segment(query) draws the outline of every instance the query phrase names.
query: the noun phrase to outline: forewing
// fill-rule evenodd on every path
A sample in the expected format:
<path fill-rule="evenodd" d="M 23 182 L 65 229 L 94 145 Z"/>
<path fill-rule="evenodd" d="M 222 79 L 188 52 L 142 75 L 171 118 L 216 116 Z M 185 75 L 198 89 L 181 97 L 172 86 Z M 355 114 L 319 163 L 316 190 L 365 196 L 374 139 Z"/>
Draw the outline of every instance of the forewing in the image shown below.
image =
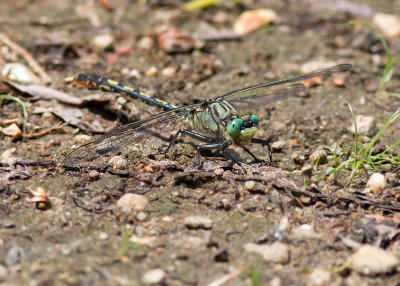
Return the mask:
<path fill-rule="evenodd" d="M 256 110 L 263 107 L 267 106 L 269 103 L 278 101 L 290 97 L 295 96 L 299 96 L 304 94 L 308 91 L 303 84 L 292 84 L 282 87 L 273 89 L 266 92 L 263 88 L 251 90 L 252 91 L 242 97 L 233 98 L 228 100 L 236 109 L 242 111 L 247 111 Z"/>
<path fill-rule="evenodd" d="M 347 71 L 351 69 L 351 64 L 343 64 L 297 76 L 271 82 L 260 84 L 229 92 L 221 97 L 230 102 L 235 103 L 255 102 L 256 99 L 260 103 L 266 103 L 297 95 L 296 93 L 306 91 L 305 86 L 300 82 L 319 76 L 324 77 L 333 74 Z M 255 105 L 260 107 L 260 104 Z"/>
<path fill-rule="evenodd" d="M 106 155 L 112 154 L 129 147 L 147 137 L 154 136 L 161 137 L 160 133 L 169 132 L 177 128 L 188 111 L 188 107 L 181 107 L 165 112 L 160 113 L 154 116 L 148 118 L 141 121 L 135 122 L 118 127 L 111 130 L 97 139 L 81 146 L 66 156 L 62 164 L 67 167 L 72 167 L 87 166 L 87 163 L 103 163 L 106 159 Z"/>

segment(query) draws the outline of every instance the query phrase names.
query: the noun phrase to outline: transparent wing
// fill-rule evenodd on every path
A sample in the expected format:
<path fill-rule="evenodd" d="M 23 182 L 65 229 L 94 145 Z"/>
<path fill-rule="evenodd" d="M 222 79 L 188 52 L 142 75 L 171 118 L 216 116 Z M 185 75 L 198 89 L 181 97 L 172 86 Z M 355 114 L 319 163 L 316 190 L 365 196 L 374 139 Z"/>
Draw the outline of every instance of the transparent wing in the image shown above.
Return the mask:
<path fill-rule="evenodd" d="M 247 97 L 239 97 L 227 100 L 238 110 L 243 111 L 253 111 L 259 108 L 263 108 L 270 103 L 285 99 L 286 98 L 294 96 L 299 96 L 305 94 L 307 91 L 306 87 L 302 84 L 293 84 L 270 90 L 269 92 L 263 93 L 262 89 L 258 90 L 258 92 L 253 92 L 245 96 Z"/>
<path fill-rule="evenodd" d="M 138 142 L 146 137 L 155 136 L 160 136 L 160 134 L 174 130 L 181 122 L 183 118 L 193 106 L 184 106 L 186 107 L 177 108 L 170 111 L 160 113 L 141 121 L 135 122 L 118 127 L 111 130 L 97 139 L 81 146 L 66 156 L 63 162 L 63 165 L 69 167 L 75 167 L 82 166 L 82 164 L 96 161 L 99 159 L 104 162 L 104 157 L 105 155 L 114 153 L 126 147 L 132 146 L 133 143 Z"/>
<path fill-rule="evenodd" d="M 297 76 L 284 79 L 261 84 L 256 85 L 233 91 L 232 91 L 221 96 L 222 98 L 231 102 L 243 102 L 246 100 L 252 100 L 257 99 L 262 100 L 262 102 L 274 101 L 288 97 L 295 94 L 295 92 L 301 91 L 301 85 L 299 82 L 319 76 L 328 76 L 332 74 L 337 73 L 344 72 L 350 70 L 352 66 L 349 64 L 342 64 L 320 70 Z M 305 88 L 303 85 L 303 91 Z"/>

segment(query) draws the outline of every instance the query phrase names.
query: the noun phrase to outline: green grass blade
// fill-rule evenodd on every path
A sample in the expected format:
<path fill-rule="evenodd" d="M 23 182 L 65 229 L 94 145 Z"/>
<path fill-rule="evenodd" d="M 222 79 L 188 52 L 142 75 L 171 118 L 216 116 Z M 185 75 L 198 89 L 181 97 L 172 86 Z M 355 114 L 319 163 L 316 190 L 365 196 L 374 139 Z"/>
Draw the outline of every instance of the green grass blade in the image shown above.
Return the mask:
<path fill-rule="evenodd" d="M 0 95 L 0 106 L 2 105 L 2 101 L 5 99 L 13 100 L 14 101 L 21 105 L 23 113 L 23 115 L 26 120 L 28 119 L 28 115 L 26 107 L 26 105 L 23 101 L 16 97 L 9 95 Z"/>
<path fill-rule="evenodd" d="M 210 6 L 217 4 L 225 0 L 195 0 L 188 2 L 185 6 L 185 10 L 190 12 L 196 10 L 203 9 Z"/>
<path fill-rule="evenodd" d="M 386 121 L 384 125 L 373 138 L 366 148 L 362 152 L 360 157 L 352 171 L 349 177 L 349 181 L 359 169 L 361 165 L 364 161 L 367 156 L 367 161 L 369 160 L 367 155 L 370 155 L 370 151 L 371 151 L 376 142 L 382 134 L 397 118 L 400 114 L 400 109 L 399 109 L 394 113 L 392 114 L 390 118 Z"/>

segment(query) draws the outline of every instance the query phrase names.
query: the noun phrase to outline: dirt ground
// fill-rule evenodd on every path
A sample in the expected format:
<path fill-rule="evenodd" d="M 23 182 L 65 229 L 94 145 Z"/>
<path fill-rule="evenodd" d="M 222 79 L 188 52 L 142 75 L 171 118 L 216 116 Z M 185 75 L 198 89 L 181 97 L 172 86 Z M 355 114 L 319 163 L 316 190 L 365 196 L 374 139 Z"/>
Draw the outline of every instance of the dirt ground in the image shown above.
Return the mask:
<path fill-rule="evenodd" d="M 342 148 L 354 144 L 354 136 L 350 131 L 352 116 L 347 103 L 351 104 L 355 114 L 373 117 L 375 124 L 364 139 L 366 145 L 400 105 L 396 97 L 377 98 L 376 93 L 386 60 L 383 48 L 376 36 L 365 27 L 337 25 L 352 20 L 362 20 L 370 23 L 376 13 L 400 14 L 399 1 L 245 1 L 225 1 L 210 7 L 191 12 L 183 10 L 184 2 L 172 0 L 126 1 L 98 1 L 3 0 L 0 4 L 0 32 L 28 52 L 51 79 L 39 84 L 84 100 L 76 104 L 67 104 L 55 99 L 37 95 L 30 88 L 27 93 L 2 81 L 1 93 L 15 96 L 27 103 L 28 119 L 23 118 L 21 106 L 13 100 L 4 100 L 0 110 L 0 154 L 0 277 L 1 285 L 134 285 L 151 284 L 182 285 L 400 285 L 399 266 L 367 275 L 354 264 L 361 245 L 371 245 L 400 260 L 400 169 L 394 164 L 378 165 L 378 171 L 385 176 L 387 183 L 383 190 L 374 192 L 364 189 L 373 171 L 367 166 L 349 182 L 350 168 L 344 168 L 335 176 L 322 176 L 332 163 L 320 162 L 313 170 L 305 171 L 315 151 L 323 149 L 328 161 L 336 144 Z M 255 162 L 239 147 L 231 148 L 231 155 L 240 158 L 245 170 L 212 152 L 204 152 L 202 168 L 191 168 L 196 161 L 196 150 L 189 137 L 181 137 L 167 155 L 157 154 L 169 146 L 165 140 L 150 136 L 119 151 L 116 166 L 109 163 L 109 156 L 83 166 L 63 166 L 63 158 L 89 136 L 94 137 L 114 127 L 158 114 L 158 109 L 117 94 L 92 91 L 64 84 L 64 78 L 82 72 L 104 75 L 176 105 L 187 105 L 218 96 L 233 90 L 341 63 L 354 65 L 350 72 L 332 76 L 309 90 L 309 96 L 292 98 L 265 104 L 261 102 L 250 107 L 261 120 L 257 138 L 273 136 L 275 166 Z M 273 9 L 277 14 L 274 24 L 240 37 L 232 32 L 232 26 L 242 12 L 261 8 Z M 0 52 L 1 67 L 14 61 L 31 68 L 29 62 L 16 48 L 3 43 Z M 381 151 L 400 139 L 400 123 L 398 119 L 381 136 L 375 147 Z M 248 147 L 258 157 L 268 162 L 267 146 L 253 144 Z M 400 75 L 397 70 L 386 88 L 390 92 L 400 91 Z M 119 199 L 126 193 L 137 194 L 133 210 Z M 14 122 L 23 134 L 14 138 L 3 130 Z M 400 49 L 397 38 L 388 40 L 393 52 Z M 363 260 L 380 261 L 374 255 Z M 33 193 L 43 189 L 47 196 Z"/>

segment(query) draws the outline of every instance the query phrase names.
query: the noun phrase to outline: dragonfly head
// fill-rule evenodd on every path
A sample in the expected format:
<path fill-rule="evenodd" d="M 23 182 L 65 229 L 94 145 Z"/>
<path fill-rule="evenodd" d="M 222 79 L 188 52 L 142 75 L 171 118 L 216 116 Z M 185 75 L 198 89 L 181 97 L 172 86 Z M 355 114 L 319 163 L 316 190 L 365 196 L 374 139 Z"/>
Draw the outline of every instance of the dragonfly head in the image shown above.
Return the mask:
<path fill-rule="evenodd" d="M 227 133 L 231 136 L 235 143 L 239 145 L 244 145 L 249 144 L 251 140 L 258 128 L 259 120 L 255 115 L 251 114 L 252 115 L 245 115 L 239 118 L 239 117 L 235 118 L 228 122 L 227 127 Z"/>

